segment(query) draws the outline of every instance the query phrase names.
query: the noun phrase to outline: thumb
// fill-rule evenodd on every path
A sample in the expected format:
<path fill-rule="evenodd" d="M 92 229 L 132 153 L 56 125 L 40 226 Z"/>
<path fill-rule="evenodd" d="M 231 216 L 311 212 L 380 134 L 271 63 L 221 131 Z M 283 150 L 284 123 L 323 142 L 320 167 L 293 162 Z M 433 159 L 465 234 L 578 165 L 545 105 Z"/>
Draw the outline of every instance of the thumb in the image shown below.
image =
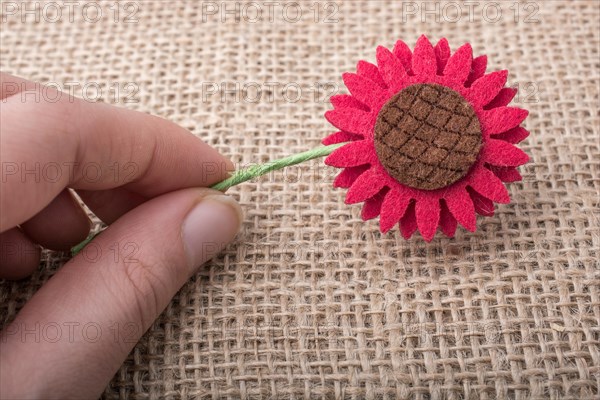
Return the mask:
<path fill-rule="evenodd" d="M 185 189 L 154 198 L 126 214 L 108 228 L 70 261 L 36 293 L 2 334 L 0 342 L 0 367 L 3 372 L 0 378 L 0 398 L 79 397 L 94 397 L 99 395 L 139 339 L 199 265 L 211 258 L 235 236 L 241 223 L 241 211 L 238 204 L 230 197 L 209 189 Z"/>

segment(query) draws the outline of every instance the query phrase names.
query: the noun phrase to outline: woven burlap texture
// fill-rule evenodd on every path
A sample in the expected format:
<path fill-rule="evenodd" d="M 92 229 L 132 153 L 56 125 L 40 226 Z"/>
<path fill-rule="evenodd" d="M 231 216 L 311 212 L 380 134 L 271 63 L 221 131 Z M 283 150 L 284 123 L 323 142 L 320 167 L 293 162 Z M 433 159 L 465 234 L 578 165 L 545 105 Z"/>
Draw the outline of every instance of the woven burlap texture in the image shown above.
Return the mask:
<path fill-rule="evenodd" d="M 81 97 L 81 86 L 90 81 L 89 98 L 100 85 L 104 101 L 160 115 L 184 126 L 240 164 L 256 163 L 311 149 L 335 129 L 324 120 L 330 94 L 345 91 L 340 74 L 354 69 L 359 59 L 374 61 L 376 45 L 391 47 L 399 37 L 412 45 L 423 32 L 434 42 L 446 36 L 453 50 L 469 40 L 476 54 L 488 54 L 490 70 L 509 69 L 509 83 L 521 89 L 514 103 L 531 111 L 525 125 L 532 134 L 521 146 L 532 158 L 522 170 L 524 181 L 509 185 L 512 203 L 498 206 L 494 217 L 479 217 L 475 234 L 459 228 L 454 240 L 439 235 L 427 245 L 418 234 L 406 242 L 396 230 L 382 235 L 377 220 L 362 222 L 359 205 L 344 205 L 345 191 L 331 187 L 336 170 L 313 161 L 231 189 L 245 210 L 245 225 L 235 241 L 185 285 L 133 351 L 104 392 L 107 399 L 275 398 L 364 399 L 460 399 L 587 399 L 597 397 L 600 380 L 600 235 L 599 8 L 597 1 L 499 2 L 493 9 L 480 2 L 452 2 L 348 1 L 341 3 L 303 2 L 299 4 L 256 2 L 250 7 L 238 2 L 137 1 L 101 3 L 104 16 L 97 22 L 94 8 L 83 19 L 80 5 L 54 23 L 42 15 L 39 23 L 9 16 L 2 24 L 1 70 L 38 81 L 73 87 Z M 2 317 L 4 326 L 41 285 L 69 258 L 46 252 L 40 269 L 28 281 L 0 283 Z"/>

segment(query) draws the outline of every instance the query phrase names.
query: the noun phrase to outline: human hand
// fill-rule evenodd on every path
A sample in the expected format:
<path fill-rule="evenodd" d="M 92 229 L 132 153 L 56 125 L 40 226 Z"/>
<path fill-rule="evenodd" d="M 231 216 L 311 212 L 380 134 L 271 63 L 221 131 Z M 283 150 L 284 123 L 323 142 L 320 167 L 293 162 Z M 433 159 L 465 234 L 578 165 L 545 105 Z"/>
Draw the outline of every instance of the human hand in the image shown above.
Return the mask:
<path fill-rule="evenodd" d="M 90 103 L 56 92 L 37 97 L 32 93 L 41 89 L 39 85 L 5 74 L 0 74 L 0 157 L 2 164 L 0 207 L 0 278 L 18 279 L 29 275 L 39 266 L 40 246 L 64 251 L 85 239 L 90 229 L 90 221 L 71 193 L 76 191 L 89 208 L 109 226 L 81 252 L 63 266 L 25 305 L 0 336 L 0 398 L 89 398 L 99 396 L 140 337 L 199 266 L 213 256 L 236 235 L 241 222 L 241 209 L 232 198 L 205 188 L 225 178 L 234 165 L 215 150 L 181 127 L 160 118 L 100 103 Z"/>

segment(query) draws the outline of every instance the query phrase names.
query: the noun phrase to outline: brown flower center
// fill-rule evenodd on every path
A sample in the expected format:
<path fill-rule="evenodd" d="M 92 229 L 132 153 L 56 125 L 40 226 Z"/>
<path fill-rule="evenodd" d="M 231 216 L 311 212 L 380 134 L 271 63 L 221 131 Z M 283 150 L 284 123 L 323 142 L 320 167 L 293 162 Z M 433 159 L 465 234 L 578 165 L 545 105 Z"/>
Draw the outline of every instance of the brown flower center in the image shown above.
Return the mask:
<path fill-rule="evenodd" d="M 481 130 L 479 121 L 471 105 L 457 92 L 447 87 L 436 84 L 416 84 L 405 88 L 390 99 L 379 112 L 375 128 L 375 147 L 378 158 L 390 175 L 401 183 L 414 188 L 432 190 L 448 186 L 465 176 L 476 160 L 481 146 Z"/>

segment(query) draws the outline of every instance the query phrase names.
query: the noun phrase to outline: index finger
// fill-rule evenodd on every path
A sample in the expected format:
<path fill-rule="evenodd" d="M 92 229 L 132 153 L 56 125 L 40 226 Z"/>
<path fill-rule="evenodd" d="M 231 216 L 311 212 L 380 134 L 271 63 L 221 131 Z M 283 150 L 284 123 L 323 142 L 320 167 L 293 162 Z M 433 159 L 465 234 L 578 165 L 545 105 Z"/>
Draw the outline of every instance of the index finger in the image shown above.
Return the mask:
<path fill-rule="evenodd" d="M 186 187 L 206 187 L 224 179 L 233 168 L 233 164 L 214 149 L 182 127 L 158 117 L 101 103 L 90 103 L 48 88 L 43 96 L 23 92 L 3 99 L 0 105 L 0 157 L 2 164 L 0 207 L 0 231 L 5 231 L 30 218 L 46 206 L 66 187 L 85 190 L 103 190 L 122 187 L 148 198 Z M 2 81 L 8 82 L 11 76 L 4 75 Z"/>

